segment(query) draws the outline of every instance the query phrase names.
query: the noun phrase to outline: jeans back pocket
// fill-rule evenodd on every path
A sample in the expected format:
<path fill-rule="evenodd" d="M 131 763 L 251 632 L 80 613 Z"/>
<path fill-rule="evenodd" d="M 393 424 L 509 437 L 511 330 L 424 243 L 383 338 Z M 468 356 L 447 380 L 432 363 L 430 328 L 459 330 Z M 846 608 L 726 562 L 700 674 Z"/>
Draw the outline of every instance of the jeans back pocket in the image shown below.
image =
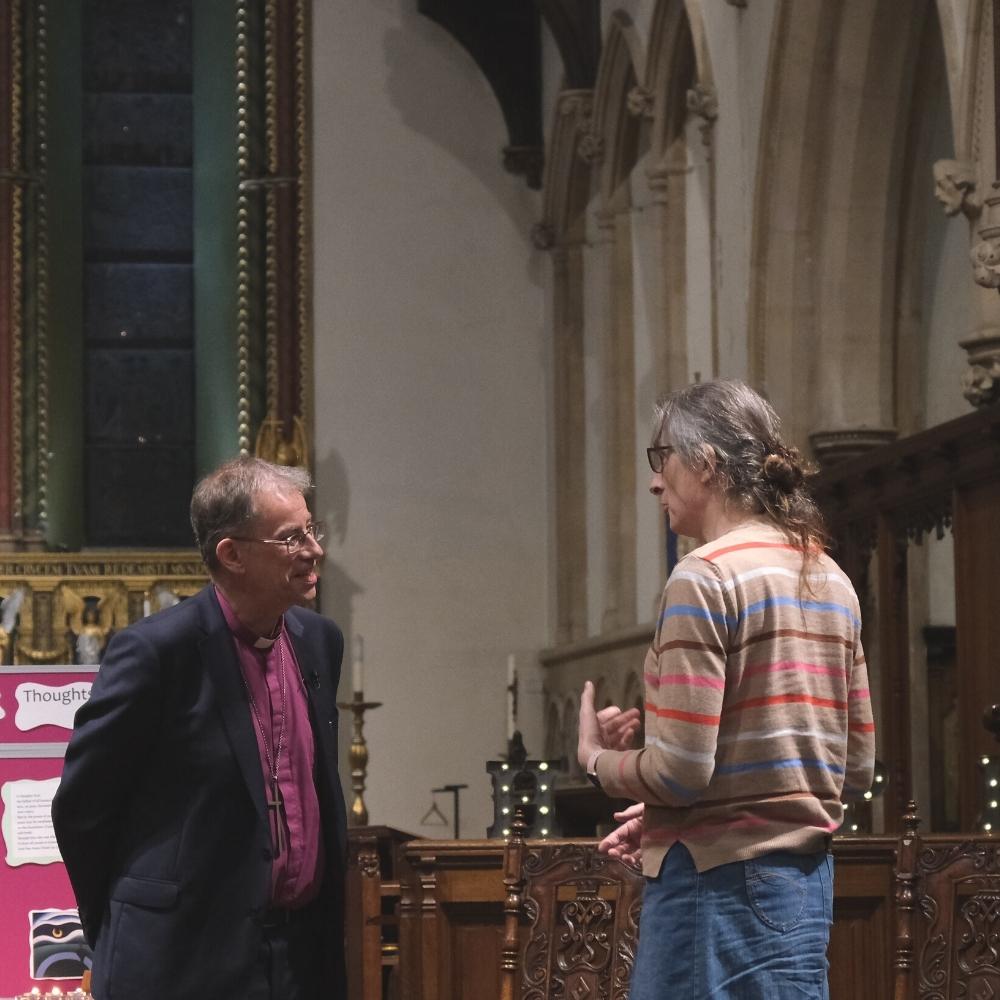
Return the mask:
<path fill-rule="evenodd" d="M 778 851 L 744 862 L 746 889 L 750 905 L 756 915 L 766 926 L 781 932 L 786 932 L 796 927 L 802 919 L 805 911 L 809 885 L 808 868 L 815 866 L 812 856 L 798 855 L 783 851 Z"/>

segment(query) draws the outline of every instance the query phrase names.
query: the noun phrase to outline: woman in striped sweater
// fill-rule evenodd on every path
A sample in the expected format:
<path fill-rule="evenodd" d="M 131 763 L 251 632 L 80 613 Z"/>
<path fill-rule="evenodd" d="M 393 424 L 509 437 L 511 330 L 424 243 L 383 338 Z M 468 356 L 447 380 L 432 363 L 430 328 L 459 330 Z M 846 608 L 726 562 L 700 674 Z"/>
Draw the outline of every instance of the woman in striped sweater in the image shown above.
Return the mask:
<path fill-rule="evenodd" d="M 657 408 L 656 434 L 648 455 L 653 474 L 650 486 L 675 531 L 702 544 L 679 562 L 667 582 L 645 668 L 645 747 L 627 750 L 639 713 L 610 708 L 596 714 L 590 681 L 581 696 L 579 760 L 608 795 L 635 799 L 620 828 L 601 844 L 611 855 L 640 857 L 647 882 L 630 1000 L 781 1000 L 828 997 L 826 952 L 832 915 L 831 833 L 841 825 L 845 799 L 862 795 L 872 782 L 874 735 L 857 597 L 844 572 L 825 554 L 822 518 L 803 487 L 805 473 L 797 452 L 782 442 L 778 417 L 767 402 L 741 382 L 722 380 L 687 387 L 668 396 Z"/>

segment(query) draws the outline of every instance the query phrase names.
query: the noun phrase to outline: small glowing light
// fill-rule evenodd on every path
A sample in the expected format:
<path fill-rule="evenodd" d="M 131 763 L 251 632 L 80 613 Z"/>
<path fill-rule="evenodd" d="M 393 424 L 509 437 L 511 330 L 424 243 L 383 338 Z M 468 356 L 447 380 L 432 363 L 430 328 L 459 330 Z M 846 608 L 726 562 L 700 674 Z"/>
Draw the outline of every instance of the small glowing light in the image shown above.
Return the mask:
<path fill-rule="evenodd" d="M 992 830 L 992 824 L 990 823 L 985 823 L 983 829 L 988 832 Z"/>
<path fill-rule="evenodd" d="M 859 826 L 858 828 L 858 824 L 852 824 L 851 829 L 852 832 L 858 832 Z"/>
<path fill-rule="evenodd" d="M 541 785 L 540 786 L 540 791 L 545 792 L 549 789 L 547 784 L 543 784 Z"/>
<path fill-rule="evenodd" d="M 869 800 L 873 799 L 873 795 L 871 791 L 866 791 L 864 794 L 864 799 Z"/>
<path fill-rule="evenodd" d="M 991 787 L 997 787 L 998 785 L 998 779 L 994 778 L 989 780 L 989 786 Z"/>
<path fill-rule="evenodd" d="M 545 771 L 547 770 L 549 765 L 545 762 L 541 762 L 539 765 L 539 770 L 541 771 Z"/>
<path fill-rule="evenodd" d="M 989 805 L 991 809 L 995 809 L 999 806 L 997 800 L 991 800 Z"/>
<path fill-rule="evenodd" d="M 501 770 L 505 772 L 509 769 L 509 765 L 505 763 L 501 765 Z"/>
<path fill-rule="evenodd" d="M 119 335 L 122 339 L 128 336 L 128 331 L 124 329 L 120 331 Z"/>
<path fill-rule="evenodd" d="M 504 836 L 509 836 L 510 834 L 510 830 L 509 828 L 505 828 L 502 832 Z"/>
<path fill-rule="evenodd" d="M 877 783 L 882 783 L 884 780 L 884 776 L 881 774 L 877 774 L 873 780 Z"/>
<path fill-rule="evenodd" d="M 981 759 L 981 764 L 985 766 L 985 765 L 989 765 L 991 759 L 987 756 L 983 756 Z"/>
<path fill-rule="evenodd" d="M 525 804 L 529 802 L 529 796 L 526 795 L 521 797 L 523 798 L 521 799 L 522 803 L 526 803 Z"/>
<path fill-rule="evenodd" d="M 539 807 L 539 812 L 544 815 L 549 813 L 549 808 L 550 807 L 542 805 L 544 806 Z"/>
<path fill-rule="evenodd" d="M 547 836 L 549 832 L 550 831 L 546 828 L 542 828 L 540 832 L 542 836 Z"/>
<path fill-rule="evenodd" d="M 510 789 L 509 785 L 502 785 L 501 789 L 503 793 L 507 793 L 511 790 Z"/>
<path fill-rule="evenodd" d="M 501 814 L 505 815 L 509 814 L 510 810 L 509 807 L 504 806 L 501 810 Z"/>

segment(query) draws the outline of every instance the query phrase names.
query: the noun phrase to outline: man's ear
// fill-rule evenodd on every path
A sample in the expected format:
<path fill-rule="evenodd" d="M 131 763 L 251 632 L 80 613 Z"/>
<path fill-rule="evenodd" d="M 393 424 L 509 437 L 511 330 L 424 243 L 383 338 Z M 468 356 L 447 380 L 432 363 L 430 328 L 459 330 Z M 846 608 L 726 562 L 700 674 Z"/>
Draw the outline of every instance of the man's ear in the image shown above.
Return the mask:
<path fill-rule="evenodd" d="M 240 551 L 234 540 L 228 537 L 221 540 L 216 547 L 215 554 L 220 565 L 228 572 L 242 574 L 245 569 Z"/>

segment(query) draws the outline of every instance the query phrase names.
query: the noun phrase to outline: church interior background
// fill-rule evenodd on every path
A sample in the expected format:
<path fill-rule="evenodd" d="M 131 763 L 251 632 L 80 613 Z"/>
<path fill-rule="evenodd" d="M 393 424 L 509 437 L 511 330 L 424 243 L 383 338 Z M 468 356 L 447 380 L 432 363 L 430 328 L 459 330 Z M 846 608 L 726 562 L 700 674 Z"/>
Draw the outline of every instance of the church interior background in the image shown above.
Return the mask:
<path fill-rule="evenodd" d="M 185 509 L 195 477 L 240 450 L 311 468 L 328 541 L 319 607 L 343 627 L 357 670 L 344 663 L 343 701 L 363 673 L 368 766 L 364 798 L 371 821 L 426 837 L 451 836 L 454 801 L 431 790 L 462 784 L 460 838 L 481 838 L 494 819 L 486 762 L 507 752 L 509 663 L 517 670 L 516 722 L 530 755 L 567 763 L 557 780 L 568 828 L 589 815 L 574 754 L 579 689 L 591 677 L 603 703 L 639 704 L 654 607 L 678 547 L 648 496 L 643 455 L 656 396 L 695 379 L 742 377 L 771 398 L 795 444 L 821 467 L 818 489 L 863 602 L 885 792 L 852 819 L 859 833 L 894 834 L 912 797 L 928 831 L 983 831 L 991 808 L 981 760 L 996 744 L 980 717 L 998 698 L 990 560 L 998 555 L 1000 380 L 1000 202 L 998 176 L 996 2 L 982 0 L 368 0 L 10 0 L 0 20 L 0 598 L 20 593 L 0 622 L 0 664 L 82 662 L 124 623 L 198 588 L 205 577 L 190 542 Z M 344 725 L 344 788 L 350 788 L 349 727 Z"/>

